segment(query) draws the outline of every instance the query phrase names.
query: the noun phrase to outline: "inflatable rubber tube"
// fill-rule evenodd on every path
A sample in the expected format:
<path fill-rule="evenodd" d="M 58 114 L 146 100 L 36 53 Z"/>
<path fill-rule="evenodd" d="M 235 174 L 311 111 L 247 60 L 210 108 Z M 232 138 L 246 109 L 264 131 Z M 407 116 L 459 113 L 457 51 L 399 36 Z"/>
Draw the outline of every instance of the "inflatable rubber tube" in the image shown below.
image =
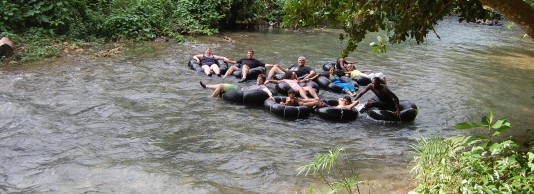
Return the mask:
<path fill-rule="evenodd" d="M 314 89 L 315 89 L 316 93 L 318 93 L 320 89 L 319 85 L 316 82 L 312 81 L 308 81 L 306 82 L 301 82 L 298 84 L 302 87 L 308 86 Z"/>
<path fill-rule="evenodd" d="M 277 96 L 273 98 L 275 99 L 268 99 L 264 101 L 264 106 L 266 110 L 276 115 L 284 118 L 293 119 L 305 118 L 309 116 L 310 112 L 310 108 L 306 106 L 287 106 L 283 104 L 280 104 L 280 102 L 285 102 L 286 97 L 284 96 Z"/>
<path fill-rule="evenodd" d="M 330 92 L 331 91 L 338 93 L 344 93 L 343 88 L 342 88 L 338 85 L 334 83 L 330 83 L 327 88 Z"/>
<path fill-rule="evenodd" d="M 328 106 L 315 109 L 315 114 L 316 114 L 321 118 L 326 120 L 335 121 L 340 121 L 342 122 L 351 121 L 355 120 L 358 116 L 359 115 L 357 110 L 345 108 L 337 108 L 338 102 L 337 100 L 323 100 L 325 101 L 322 101 L 331 106 Z"/>
<path fill-rule="evenodd" d="M 329 72 L 330 68 L 333 67 L 335 68 L 335 74 L 339 76 L 344 76 L 345 74 L 342 69 L 338 69 L 334 66 L 336 66 L 336 62 L 328 62 L 324 64 L 323 63 L 322 69 L 323 67 L 323 71 L 328 72 Z"/>
<path fill-rule="evenodd" d="M 332 66 L 333 67 L 335 68 L 336 62 L 328 62 L 324 64 L 323 64 L 322 68 L 324 72 L 325 71 L 328 72 Z"/>
<path fill-rule="evenodd" d="M 328 86 L 329 86 L 331 82 L 330 79 L 324 76 L 318 76 L 314 81 L 322 88 L 328 88 Z"/>
<path fill-rule="evenodd" d="M 356 91 L 359 90 L 359 86 L 360 86 L 357 82 L 349 77 L 345 76 L 341 76 L 340 79 L 342 81 L 346 83 L 351 83 L 354 87 Z"/>
<path fill-rule="evenodd" d="M 266 99 L 270 98 L 269 97 L 267 93 L 261 90 L 242 91 L 240 90 L 232 90 L 225 92 L 222 94 L 222 98 L 225 100 L 232 102 L 249 105 L 262 105 Z"/>
<path fill-rule="evenodd" d="M 225 61 L 224 63 L 224 60 L 217 60 L 217 62 L 219 66 L 220 70 L 220 74 L 223 75 L 225 74 L 228 69 L 228 65 Z"/>
<path fill-rule="evenodd" d="M 341 76 L 340 79 L 341 81 L 345 83 L 348 83 L 352 84 L 356 92 L 359 88 L 359 86 L 357 82 L 345 76 Z M 339 93 L 346 93 L 342 90 L 344 89 L 337 84 L 335 83 L 330 83 L 327 88 L 328 90 Z"/>
<path fill-rule="evenodd" d="M 263 74 L 265 74 L 266 70 L 265 67 L 257 67 L 253 68 L 250 68 L 248 73 L 247 76 L 247 80 L 253 80 L 257 79 L 258 75 Z M 236 78 L 241 79 L 242 77 L 242 70 L 237 70 L 233 72 L 233 74 Z"/>
<path fill-rule="evenodd" d="M 203 72 L 203 71 L 202 67 L 198 64 L 197 65 L 197 61 L 195 59 L 191 59 L 188 63 L 188 66 L 193 70 L 199 72 Z"/>
<path fill-rule="evenodd" d="M 191 59 L 190 61 L 189 59 L 188 65 L 191 69 L 196 71 L 198 72 L 202 72 L 204 71 L 202 67 L 199 65 L 195 59 Z M 221 74 L 223 74 L 228 70 L 228 66 L 226 62 L 223 61 L 225 60 L 217 60 L 217 63 L 219 66 Z"/>
<path fill-rule="evenodd" d="M 288 91 L 291 89 L 293 89 L 285 82 L 279 82 L 275 87 L 275 91 L 279 94 L 283 95 L 287 95 Z M 309 86 L 315 89 L 316 93 L 320 92 L 319 91 L 319 89 L 318 84 L 312 81 L 309 81 L 305 83 L 300 83 L 298 84 L 302 87 Z M 297 90 L 297 96 L 301 96 L 300 95 Z M 310 97 L 309 93 L 307 91 L 308 96 Z"/>
<path fill-rule="evenodd" d="M 277 93 L 283 95 L 287 95 L 288 91 L 292 88 L 285 82 L 279 82 L 279 83 L 275 85 L 275 89 Z"/>
<path fill-rule="evenodd" d="M 370 117 L 376 120 L 391 121 L 395 121 L 412 122 L 416 118 L 418 111 L 418 110 L 417 106 L 413 103 L 407 100 L 400 100 L 399 105 L 400 103 L 400 118 L 399 116 L 395 116 L 393 111 L 386 110 L 382 110 L 377 108 L 371 108 L 368 112 L 369 117 Z"/>
<path fill-rule="evenodd" d="M 351 79 L 354 80 L 356 82 L 357 82 L 358 85 L 362 86 L 366 86 L 372 82 L 373 81 L 369 78 L 365 76 L 357 76 Z"/>

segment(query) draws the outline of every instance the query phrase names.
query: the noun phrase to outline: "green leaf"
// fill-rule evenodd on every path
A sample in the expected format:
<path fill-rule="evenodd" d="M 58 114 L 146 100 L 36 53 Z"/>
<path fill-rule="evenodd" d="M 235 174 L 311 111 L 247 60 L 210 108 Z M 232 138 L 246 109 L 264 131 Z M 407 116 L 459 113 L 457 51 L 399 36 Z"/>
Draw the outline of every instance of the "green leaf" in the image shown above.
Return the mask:
<path fill-rule="evenodd" d="M 483 116 L 481 120 L 481 124 L 484 126 L 486 126 L 490 125 L 491 121 L 489 120 L 487 116 Z"/>
<path fill-rule="evenodd" d="M 463 130 L 466 129 L 476 128 L 480 127 L 484 127 L 485 126 L 479 123 L 467 122 L 461 122 L 463 123 L 459 123 L 454 126 L 455 129 Z"/>
<path fill-rule="evenodd" d="M 49 18 L 48 17 L 44 15 L 40 15 L 39 18 L 40 21 L 43 22 L 49 23 Z"/>
<path fill-rule="evenodd" d="M 527 165 L 529 166 L 527 167 L 530 167 L 531 172 L 534 172 L 534 153 L 530 152 L 528 152 L 528 156 L 529 160 Z"/>
<path fill-rule="evenodd" d="M 491 124 L 493 121 L 494 116 L 492 111 L 491 107 L 488 107 L 489 122 L 487 123 Z"/>
<path fill-rule="evenodd" d="M 493 144 L 489 146 L 489 151 L 490 151 L 492 155 L 496 155 L 501 153 L 503 145 L 500 143 L 493 143 Z"/>

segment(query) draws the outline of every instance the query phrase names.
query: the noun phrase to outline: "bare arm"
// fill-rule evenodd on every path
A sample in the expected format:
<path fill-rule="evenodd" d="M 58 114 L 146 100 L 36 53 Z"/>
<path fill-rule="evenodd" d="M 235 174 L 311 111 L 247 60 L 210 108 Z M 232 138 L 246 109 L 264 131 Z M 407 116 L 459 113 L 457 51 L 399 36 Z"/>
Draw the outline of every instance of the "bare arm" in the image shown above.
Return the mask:
<path fill-rule="evenodd" d="M 237 61 L 233 61 L 227 58 L 226 57 L 227 61 L 225 62 L 230 63 L 234 64 L 238 62 Z"/>
<path fill-rule="evenodd" d="M 309 81 L 315 79 L 317 76 L 316 72 L 313 70 L 311 70 L 307 76 L 304 78 L 300 80 L 304 82 Z"/>
<path fill-rule="evenodd" d="M 266 86 L 264 89 L 263 87 L 263 91 L 267 93 L 269 96 L 269 98 L 273 98 L 272 93 Z"/>
<path fill-rule="evenodd" d="M 315 74 L 314 76 L 309 78 L 309 80 L 313 80 L 317 78 L 319 75 L 320 74 Z"/>
<path fill-rule="evenodd" d="M 388 89 L 387 90 L 391 98 L 392 97 L 394 99 L 396 108 L 396 114 L 397 116 L 400 115 L 400 105 L 399 98 L 392 92 Z"/>
<path fill-rule="evenodd" d="M 200 64 L 200 59 L 202 56 L 202 54 L 196 54 L 198 55 L 194 55 L 193 58 L 194 59 L 197 61 L 197 64 Z"/>
<path fill-rule="evenodd" d="M 265 84 L 271 83 L 275 83 L 276 84 L 284 81 L 282 80 L 267 80 L 266 79 Z"/>
<path fill-rule="evenodd" d="M 351 109 L 360 103 L 358 102 L 360 101 L 355 100 L 350 104 L 349 104 L 347 108 Z"/>
<path fill-rule="evenodd" d="M 372 86 L 374 85 L 372 84 L 367 85 L 359 94 L 358 94 L 354 100 L 356 101 L 357 100 L 364 94 L 368 91 L 369 91 Z"/>
<path fill-rule="evenodd" d="M 213 55 L 214 59 L 219 60 L 224 60 L 226 63 L 227 59 L 228 61 L 229 59 L 223 56 Z"/>

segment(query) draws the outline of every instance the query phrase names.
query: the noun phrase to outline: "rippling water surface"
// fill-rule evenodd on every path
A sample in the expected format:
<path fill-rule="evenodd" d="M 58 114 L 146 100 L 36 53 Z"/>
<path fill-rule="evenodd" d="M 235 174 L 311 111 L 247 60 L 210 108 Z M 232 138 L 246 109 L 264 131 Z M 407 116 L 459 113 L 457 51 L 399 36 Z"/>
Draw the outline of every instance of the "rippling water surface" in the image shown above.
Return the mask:
<path fill-rule="evenodd" d="M 522 32 L 514 29 L 459 23 L 453 18 L 441 22 L 437 29 L 441 39 L 429 35 L 430 39 L 424 45 L 408 44 L 390 46 L 386 54 L 372 55 L 368 46 L 376 35 L 365 40 L 356 51 L 350 54 L 351 59 L 360 61 L 359 68 L 385 73 L 390 87 L 400 98 L 413 101 L 419 108 L 419 114 L 414 123 L 389 124 L 372 121 L 364 116 L 350 123 L 338 123 L 328 122 L 314 116 L 303 120 L 289 121 L 273 116 L 262 109 L 231 104 L 220 99 L 208 97 L 211 91 L 201 89 L 197 82 L 217 83 L 224 80 L 199 75 L 188 69 L 186 62 L 194 54 L 202 53 L 207 46 L 212 47 L 215 53 L 234 59 L 244 57 L 248 48 L 256 51 L 255 57 L 267 63 L 292 64 L 301 54 L 307 58 L 307 65 L 319 70 L 323 63 L 334 60 L 342 48 L 337 39 L 339 31 L 291 32 L 269 29 L 258 32 L 241 32 L 223 33 L 234 41 L 225 43 L 221 37 L 199 37 L 198 42 L 182 44 L 168 43 L 129 48 L 125 52 L 130 53 L 116 59 L 78 60 L 80 61 L 48 60 L 30 65 L 2 67 L 0 73 L 0 193 L 20 192 L 27 193 L 72 193 L 95 192 L 146 193 L 307 193 L 308 184 L 321 181 L 310 176 L 297 175 L 296 169 L 314 158 L 316 153 L 339 147 L 347 147 L 346 155 L 361 179 L 367 182 L 362 187 L 372 193 L 391 193 L 404 192 L 410 188 L 411 146 L 421 136 L 431 134 L 443 136 L 458 134 L 450 126 L 463 121 L 478 121 L 490 105 L 498 118 L 505 117 L 512 123 L 514 131 L 508 134 L 526 138 L 531 137 L 534 115 L 531 82 L 534 78 L 534 45 L 530 39 L 521 38 Z M 338 95 L 321 90 L 320 96 L 333 99 Z M 363 100 L 371 98 L 373 94 L 365 94 Z M 235 78 L 223 81 L 236 83 Z"/>

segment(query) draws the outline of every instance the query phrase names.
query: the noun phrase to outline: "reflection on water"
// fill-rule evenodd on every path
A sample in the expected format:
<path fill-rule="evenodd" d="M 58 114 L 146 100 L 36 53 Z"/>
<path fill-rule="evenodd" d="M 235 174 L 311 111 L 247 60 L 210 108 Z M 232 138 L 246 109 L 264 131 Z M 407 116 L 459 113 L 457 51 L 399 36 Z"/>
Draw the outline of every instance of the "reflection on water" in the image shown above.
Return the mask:
<path fill-rule="evenodd" d="M 425 134 L 452 135 L 458 133 L 449 128 L 457 122 L 479 119 L 490 105 L 498 118 L 507 116 L 515 130 L 512 135 L 531 137 L 534 112 L 530 83 L 534 74 L 534 49 L 530 40 L 520 38 L 522 32 L 487 26 L 474 27 L 470 24 L 459 24 L 452 19 L 443 21 L 437 28 L 442 40 L 431 37 L 425 45 L 405 44 L 392 46 L 386 54 L 372 55 L 367 45 L 375 39 L 371 36 L 363 42 L 358 50 L 350 54 L 351 59 L 360 61 L 358 68 L 369 69 L 386 74 L 391 89 L 401 98 L 415 102 L 419 108 L 419 114 L 414 123 L 396 125 L 376 122 L 364 117 L 349 123 L 336 123 L 324 121 L 314 116 L 304 120 L 288 121 L 275 117 L 262 109 L 230 104 L 220 99 L 208 97 L 211 91 L 203 90 L 198 84 L 199 79 L 209 83 L 221 83 L 220 77 L 209 78 L 193 72 L 186 67 L 187 59 L 194 54 L 202 53 L 207 46 L 213 47 L 214 53 L 234 59 L 245 57 L 247 49 L 255 49 L 255 57 L 267 63 L 293 64 L 300 55 L 307 57 L 307 64 L 318 70 L 324 63 L 335 59 L 342 49 L 337 31 L 295 32 L 271 31 L 224 33 L 234 41 L 225 43 L 221 37 L 200 37 L 198 43 L 177 44 L 171 43 L 129 49 L 136 54 L 113 60 L 79 61 L 75 62 L 58 60 L 17 67 L 4 67 L 0 72 L 0 162 L 0 193 L 11 192 L 75 193 L 82 192 L 159 193 L 306 193 L 309 183 L 321 181 L 312 177 L 296 176 L 298 167 L 313 159 L 315 154 L 336 147 L 347 147 L 346 155 L 356 171 L 374 193 L 403 192 L 410 188 L 409 162 L 413 157 L 410 146 L 416 139 Z M 339 94 L 321 91 L 320 96 L 335 99 Z M 363 100 L 370 98 L 372 94 L 365 94 Z M 223 81 L 236 83 L 235 78 Z"/>

